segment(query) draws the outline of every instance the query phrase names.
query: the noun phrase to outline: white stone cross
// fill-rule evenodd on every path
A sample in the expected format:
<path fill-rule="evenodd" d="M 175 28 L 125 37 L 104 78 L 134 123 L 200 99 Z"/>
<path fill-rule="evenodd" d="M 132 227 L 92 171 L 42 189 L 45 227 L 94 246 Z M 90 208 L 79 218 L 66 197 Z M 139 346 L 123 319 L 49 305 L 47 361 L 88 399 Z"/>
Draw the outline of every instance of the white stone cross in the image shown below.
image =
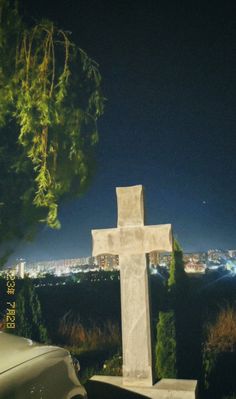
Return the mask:
<path fill-rule="evenodd" d="M 121 290 L 122 337 L 123 357 L 123 385 L 148 386 L 152 386 L 154 381 L 153 368 L 151 316 L 150 309 L 149 278 L 148 265 L 146 254 L 155 251 L 172 252 L 172 230 L 170 224 L 151 226 L 144 226 L 144 211 L 143 188 L 140 184 L 136 186 L 116 188 L 118 208 L 118 219 L 117 228 L 96 230 L 92 230 L 93 242 L 93 257 L 104 254 L 119 255 Z"/>

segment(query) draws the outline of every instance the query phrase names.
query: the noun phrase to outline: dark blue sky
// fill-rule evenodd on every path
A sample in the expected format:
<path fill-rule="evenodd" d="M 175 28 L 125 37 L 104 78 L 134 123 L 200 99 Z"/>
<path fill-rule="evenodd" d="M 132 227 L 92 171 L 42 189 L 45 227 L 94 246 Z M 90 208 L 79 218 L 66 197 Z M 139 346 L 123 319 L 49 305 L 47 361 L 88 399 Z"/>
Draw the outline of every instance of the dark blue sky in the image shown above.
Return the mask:
<path fill-rule="evenodd" d="M 236 26 L 235 21 L 236 9 L 235 2 L 197 2 L 189 1 L 175 2 L 156 1 L 60 0 L 56 9 L 53 2 L 24 0 L 25 15 L 37 18 L 44 16 L 54 20 L 58 25 L 72 32 L 72 38 L 99 63 L 103 81 L 103 89 L 107 102 L 104 115 L 99 122 L 100 140 L 97 150 L 97 173 L 87 193 L 79 200 L 75 200 L 61 206 L 60 215 L 62 226 L 60 232 L 44 228 L 32 244 L 19 246 L 14 257 L 22 256 L 29 260 L 68 258 L 91 254 L 91 229 L 116 226 L 116 208 L 115 187 L 139 184 L 145 185 L 147 224 L 172 223 L 176 234 L 185 251 L 205 250 L 209 248 L 236 248 L 236 133 L 235 99 L 236 87 Z"/>

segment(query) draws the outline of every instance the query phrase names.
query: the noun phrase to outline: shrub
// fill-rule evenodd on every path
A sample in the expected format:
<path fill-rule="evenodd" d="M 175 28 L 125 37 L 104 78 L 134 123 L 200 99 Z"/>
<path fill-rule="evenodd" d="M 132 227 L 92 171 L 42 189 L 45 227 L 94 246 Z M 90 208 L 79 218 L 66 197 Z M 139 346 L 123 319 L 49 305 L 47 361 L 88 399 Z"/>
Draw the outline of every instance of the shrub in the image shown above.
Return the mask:
<path fill-rule="evenodd" d="M 102 370 L 98 373 L 100 374 L 107 375 L 119 376 L 122 376 L 122 357 L 120 354 L 116 354 L 111 358 L 109 359 L 104 362 Z"/>

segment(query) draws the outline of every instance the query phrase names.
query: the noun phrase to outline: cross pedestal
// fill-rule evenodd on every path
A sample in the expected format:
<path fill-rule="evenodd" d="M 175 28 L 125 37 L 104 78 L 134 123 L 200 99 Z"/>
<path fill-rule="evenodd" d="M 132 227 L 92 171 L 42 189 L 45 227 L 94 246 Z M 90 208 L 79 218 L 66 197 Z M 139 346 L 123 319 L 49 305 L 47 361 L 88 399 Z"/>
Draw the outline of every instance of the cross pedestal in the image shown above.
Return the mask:
<path fill-rule="evenodd" d="M 123 359 L 123 384 L 129 386 L 137 386 L 152 387 L 154 380 L 152 346 L 151 315 L 150 310 L 149 275 L 146 254 L 155 251 L 172 252 L 172 230 L 170 224 L 153 226 L 144 226 L 144 211 L 143 188 L 140 184 L 138 186 L 126 187 L 116 189 L 118 208 L 118 219 L 117 228 L 97 230 L 92 230 L 93 242 L 93 256 L 108 254 L 119 255 L 121 291 L 122 335 Z"/>

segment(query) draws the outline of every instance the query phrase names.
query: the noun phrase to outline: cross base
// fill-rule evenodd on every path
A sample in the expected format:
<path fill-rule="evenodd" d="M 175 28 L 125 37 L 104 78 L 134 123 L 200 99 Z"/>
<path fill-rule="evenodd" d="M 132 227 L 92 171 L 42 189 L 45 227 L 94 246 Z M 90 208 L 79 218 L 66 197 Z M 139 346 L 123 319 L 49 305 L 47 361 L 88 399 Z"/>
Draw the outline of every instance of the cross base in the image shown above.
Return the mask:
<path fill-rule="evenodd" d="M 163 379 L 154 385 L 149 387 L 131 386 L 124 385 L 122 377 L 107 376 L 101 375 L 95 375 L 89 380 L 89 384 L 91 383 L 96 385 L 95 389 L 98 397 L 99 389 L 105 390 L 107 386 L 108 387 L 112 387 L 117 390 L 117 397 L 119 397 L 119 392 L 131 392 L 137 394 L 137 398 L 164 399 L 197 399 L 197 380 L 189 380 L 167 379 Z"/>

